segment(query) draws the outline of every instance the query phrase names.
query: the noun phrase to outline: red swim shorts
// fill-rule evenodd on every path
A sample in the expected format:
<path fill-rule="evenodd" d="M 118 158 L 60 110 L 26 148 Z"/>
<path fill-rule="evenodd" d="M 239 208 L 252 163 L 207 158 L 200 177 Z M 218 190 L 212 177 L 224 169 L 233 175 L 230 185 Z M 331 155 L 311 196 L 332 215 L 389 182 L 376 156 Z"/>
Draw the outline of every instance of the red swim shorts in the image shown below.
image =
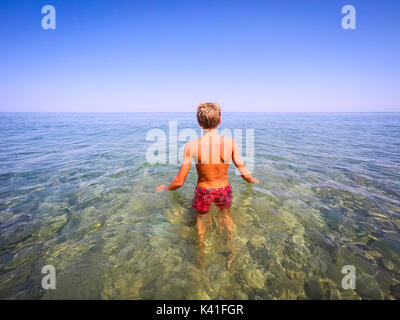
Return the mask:
<path fill-rule="evenodd" d="M 193 200 L 192 207 L 194 210 L 200 214 L 204 214 L 209 211 L 212 203 L 214 203 L 220 209 L 226 209 L 230 208 L 232 201 L 232 188 L 230 184 L 224 188 L 210 189 L 204 188 L 196 186 L 194 192 L 195 192 L 195 196 Z"/>

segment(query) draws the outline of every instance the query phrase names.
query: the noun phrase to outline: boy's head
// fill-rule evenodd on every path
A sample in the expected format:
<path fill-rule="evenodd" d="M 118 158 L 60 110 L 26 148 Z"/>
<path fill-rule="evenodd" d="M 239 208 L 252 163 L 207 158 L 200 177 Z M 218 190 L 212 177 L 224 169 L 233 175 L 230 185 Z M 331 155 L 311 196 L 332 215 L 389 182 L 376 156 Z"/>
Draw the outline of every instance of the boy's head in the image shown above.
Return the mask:
<path fill-rule="evenodd" d="M 220 124 L 221 120 L 221 112 L 220 107 L 218 104 L 209 102 L 205 102 L 200 104 L 197 109 L 197 119 L 200 125 L 201 126 L 205 129 L 211 129 L 215 128 Z"/>

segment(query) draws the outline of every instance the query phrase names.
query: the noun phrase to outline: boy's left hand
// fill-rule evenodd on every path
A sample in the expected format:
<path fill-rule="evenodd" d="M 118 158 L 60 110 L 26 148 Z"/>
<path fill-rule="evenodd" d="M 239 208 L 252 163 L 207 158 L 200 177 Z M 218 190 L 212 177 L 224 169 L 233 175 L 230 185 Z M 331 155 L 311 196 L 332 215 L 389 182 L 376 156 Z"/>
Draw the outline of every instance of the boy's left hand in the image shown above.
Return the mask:
<path fill-rule="evenodd" d="M 159 185 L 161 186 L 157 186 L 155 189 L 155 192 L 160 192 L 164 191 L 168 189 L 168 186 L 164 185 Z"/>

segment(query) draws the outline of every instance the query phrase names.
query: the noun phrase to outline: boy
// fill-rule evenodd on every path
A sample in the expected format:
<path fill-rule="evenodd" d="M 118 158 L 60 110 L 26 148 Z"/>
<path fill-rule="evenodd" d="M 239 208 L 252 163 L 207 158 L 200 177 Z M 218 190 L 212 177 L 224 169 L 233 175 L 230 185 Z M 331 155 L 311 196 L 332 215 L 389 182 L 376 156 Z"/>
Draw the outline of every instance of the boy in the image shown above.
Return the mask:
<path fill-rule="evenodd" d="M 197 111 L 197 119 L 199 124 L 203 130 L 203 135 L 201 138 L 187 142 L 185 146 L 184 157 L 182 165 L 177 175 L 169 186 L 161 185 L 155 188 L 156 193 L 166 190 L 172 191 L 181 187 L 184 183 L 192 163 L 192 158 L 196 159 L 195 160 L 198 179 L 194 197 L 192 207 L 197 213 L 197 219 L 196 224 L 200 245 L 204 240 L 204 236 L 207 229 L 212 223 L 212 219 L 208 212 L 212 203 L 216 204 L 220 211 L 218 217 L 220 223 L 220 227 L 226 227 L 228 240 L 233 236 L 231 231 L 233 223 L 232 216 L 230 210 L 232 199 L 232 189 L 228 179 L 228 167 L 231 160 L 232 160 L 240 172 L 243 179 L 250 183 L 258 183 L 258 180 L 254 179 L 250 173 L 245 167 L 243 162 L 240 157 L 238 148 L 234 139 L 228 137 L 218 136 L 217 127 L 221 122 L 221 116 L 220 105 L 208 102 L 199 105 Z"/>

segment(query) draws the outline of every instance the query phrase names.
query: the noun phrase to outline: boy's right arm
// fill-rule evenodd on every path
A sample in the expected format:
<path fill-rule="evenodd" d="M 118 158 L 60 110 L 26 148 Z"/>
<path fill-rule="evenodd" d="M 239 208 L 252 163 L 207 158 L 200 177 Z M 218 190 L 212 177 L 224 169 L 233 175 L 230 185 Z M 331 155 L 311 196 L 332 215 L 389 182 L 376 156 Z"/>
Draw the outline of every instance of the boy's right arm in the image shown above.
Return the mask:
<path fill-rule="evenodd" d="M 155 189 L 156 192 L 161 192 L 167 190 L 173 191 L 176 190 L 181 187 L 184 183 L 188 173 L 191 167 L 192 161 L 192 152 L 191 143 L 189 142 L 185 145 L 183 162 L 179 171 L 177 175 L 174 179 L 170 184 L 169 186 L 163 185 L 157 186 Z"/>
<path fill-rule="evenodd" d="M 239 150 L 235 140 L 233 138 L 232 140 L 232 159 L 235 165 L 239 171 L 243 179 L 249 183 L 259 183 L 258 179 L 253 178 L 251 174 L 245 166 L 243 160 L 241 159 Z"/>

